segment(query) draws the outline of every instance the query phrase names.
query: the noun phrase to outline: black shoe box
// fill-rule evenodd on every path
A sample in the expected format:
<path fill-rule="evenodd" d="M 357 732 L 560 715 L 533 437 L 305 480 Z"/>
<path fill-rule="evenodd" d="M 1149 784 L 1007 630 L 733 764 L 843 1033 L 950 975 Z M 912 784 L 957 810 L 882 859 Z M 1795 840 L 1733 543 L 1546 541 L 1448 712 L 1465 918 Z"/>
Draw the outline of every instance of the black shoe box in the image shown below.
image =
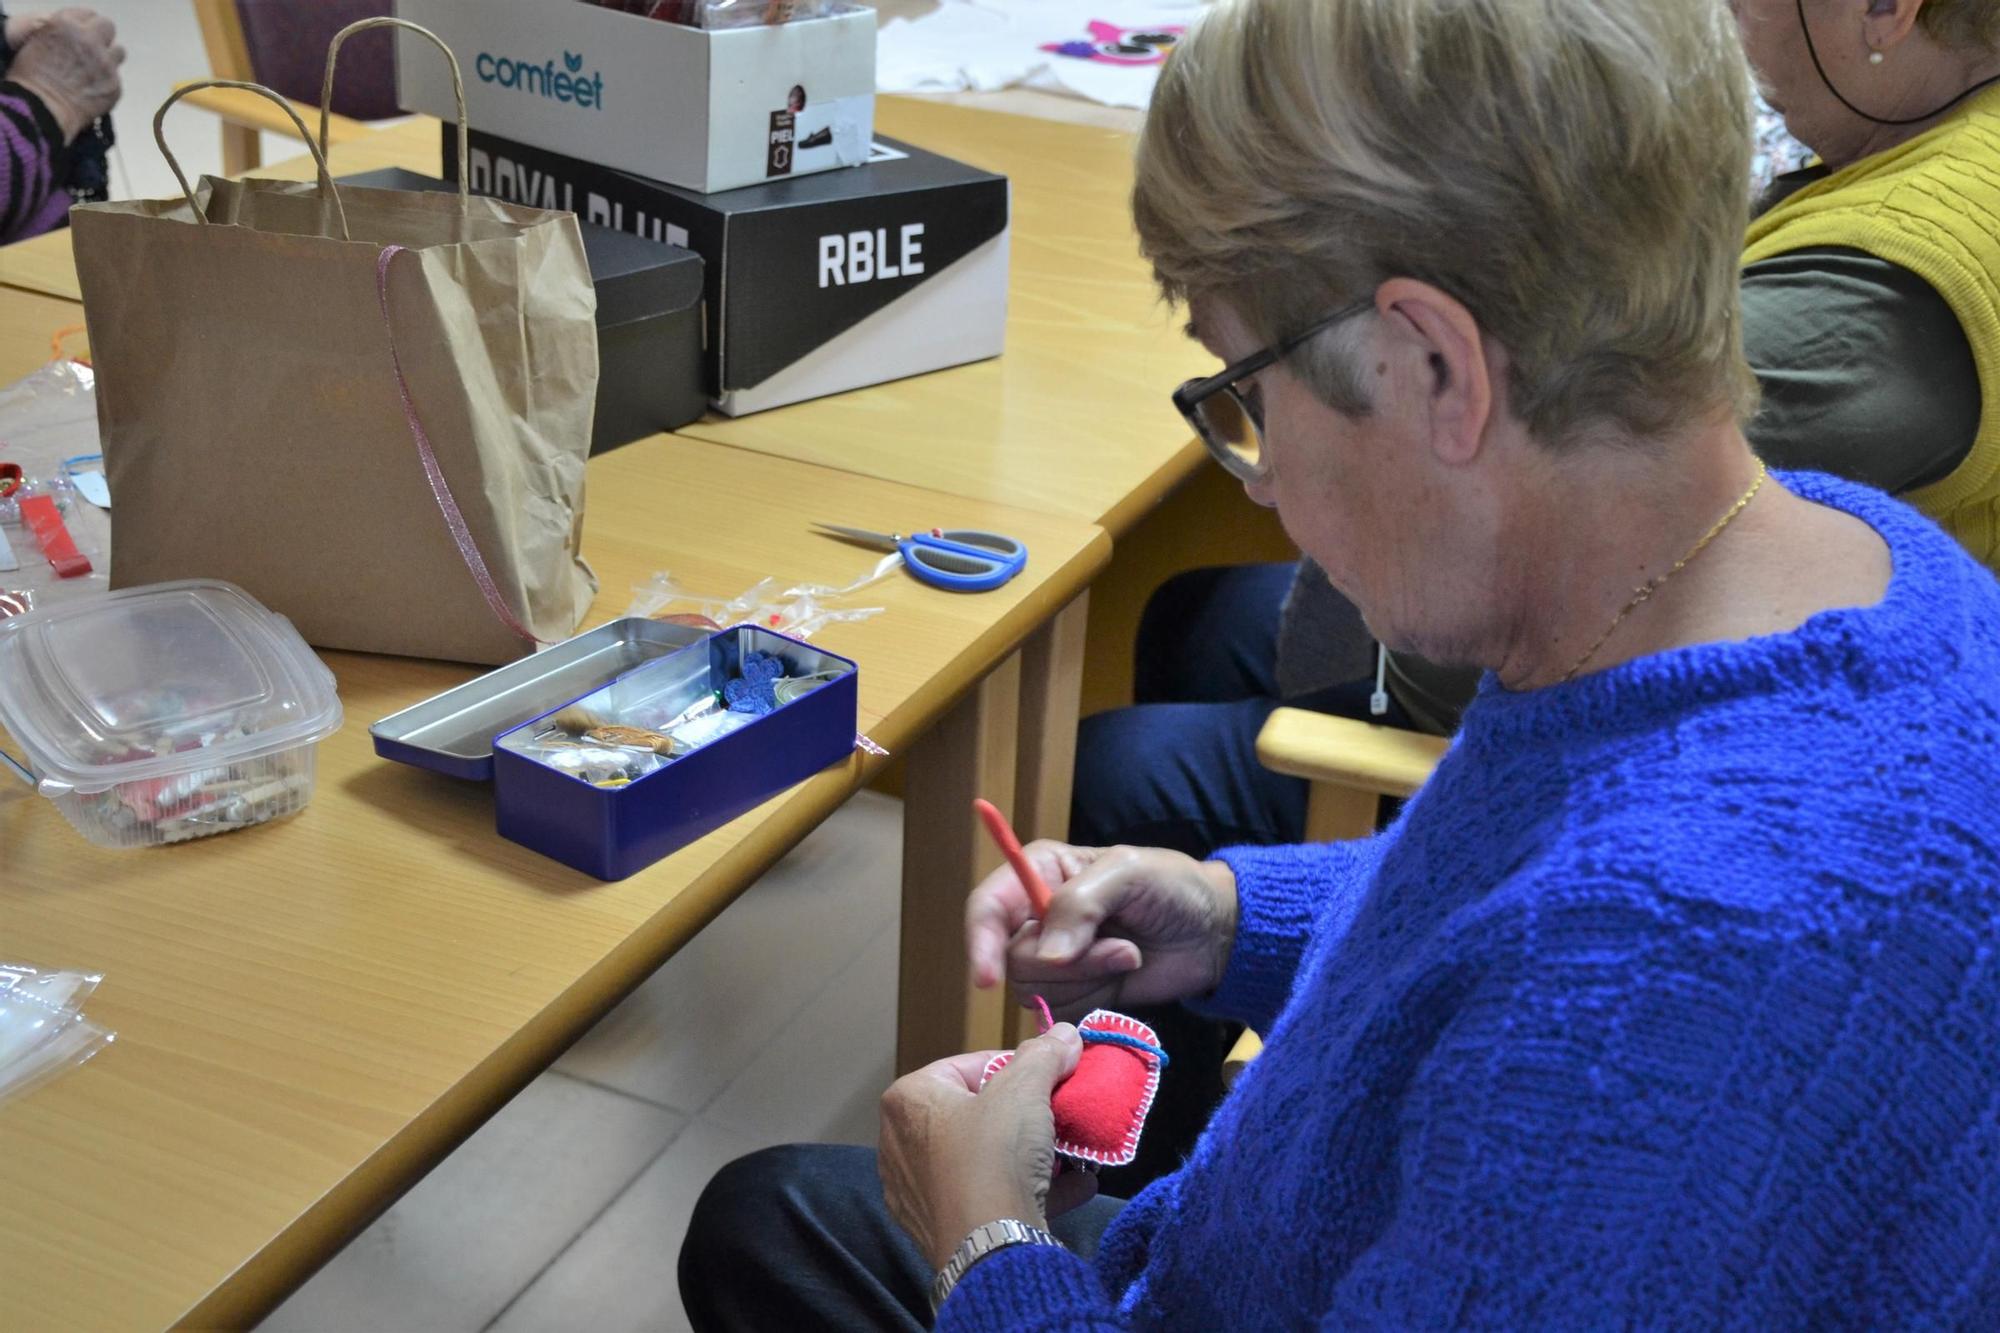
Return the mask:
<path fill-rule="evenodd" d="M 692 422 L 702 416 L 708 404 L 704 384 L 704 265 L 701 257 L 688 249 L 578 220 L 596 295 L 600 369 L 591 450 L 594 454 Z M 340 178 L 338 183 L 383 189 L 453 191 L 455 184 L 395 167 Z"/>
<path fill-rule="evenodd" d="M 1000 355 L 1004 342 L 1009 256 L 1009 183 L 1004 176 L 880 136 L 863 165 L 705 195 L 474 130 L 470 133 L 471 189 L 514 203 L 573 211 L 585 221 L 688 247 L 706 261 L 707 383 L 714 407 L 738 415 Z M 443 171 L 457 179 L 456 130 L 444 127 Z"/>

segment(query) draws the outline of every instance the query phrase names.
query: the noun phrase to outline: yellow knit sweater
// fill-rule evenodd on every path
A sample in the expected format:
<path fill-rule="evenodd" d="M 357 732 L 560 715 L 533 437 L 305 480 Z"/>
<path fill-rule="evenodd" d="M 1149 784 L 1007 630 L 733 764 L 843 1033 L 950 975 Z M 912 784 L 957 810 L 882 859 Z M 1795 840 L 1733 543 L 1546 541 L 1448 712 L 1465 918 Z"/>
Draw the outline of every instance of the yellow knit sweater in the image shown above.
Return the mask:
<path fill-rule="evenodd" d="M 1983 401 L 1975 441 L 1965 460 L 1945 478 L 1910 492 L 1904 497 L 1941 523 L 1980 561 L 2000 570 L 2000 86 L 1974 98 L 1939 125 L 1901 145 L 1863 159 L 1803 189 L 1757 219 L 1748 231 L 1743 264 L 1810 247 L 1839 246 L 1857 249 L 1906 268 L 1930 284 L 1947 301 L 1969 340 Z"/>

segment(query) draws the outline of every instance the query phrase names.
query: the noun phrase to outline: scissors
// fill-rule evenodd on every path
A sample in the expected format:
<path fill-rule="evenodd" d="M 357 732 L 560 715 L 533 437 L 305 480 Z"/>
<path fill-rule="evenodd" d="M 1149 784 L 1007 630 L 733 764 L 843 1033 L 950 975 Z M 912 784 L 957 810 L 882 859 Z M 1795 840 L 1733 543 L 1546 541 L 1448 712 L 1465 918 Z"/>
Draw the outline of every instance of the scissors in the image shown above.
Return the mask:
<path fill-rule="evenodd" d="M 953 591 L 977 592 L 997 588 L 1015 577 L 1025 566 L 1028 553 L 1024 544 L 1008 536 L 981 530 L 938 530 L 908 535 L 882 533 L 821 522 L 815 526 L 828 533 L 879 550 L 899 552 L 910 572 L 922 582 Z"/>

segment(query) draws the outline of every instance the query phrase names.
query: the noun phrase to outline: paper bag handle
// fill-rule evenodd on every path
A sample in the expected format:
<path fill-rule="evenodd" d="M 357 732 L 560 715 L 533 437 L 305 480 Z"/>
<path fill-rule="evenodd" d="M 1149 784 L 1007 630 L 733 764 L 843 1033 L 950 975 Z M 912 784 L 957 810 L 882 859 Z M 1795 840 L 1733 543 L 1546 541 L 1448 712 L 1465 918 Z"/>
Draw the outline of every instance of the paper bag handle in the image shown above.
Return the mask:
<path fill-rule="evenodd" d="M 390 16 L 379 16 L 359 20 L 345 27 L 333 36 L 328 47 L 320 107 L 318 143 L 322 157 L 326 153 L 330 111 L 338 51 L 346 39 L 361 32 L 380 27 L 396 27 L 410 30 L 433 43 L 443 54 L 448 62 L 452 79 L 457 115 L 458 182 L 461 213 L 469 207 L 469 143 L 468 122 L 461 70 L 455 55 L 436 33 L 416 23 Z"/>
<path fill-rule="evenodd" d="M 196 202 L 194 194 L 180 165 L 165 141 L 163 125 L 167 112 L 177 101 L 193 92 L 208 88 L 231 88 L 253 92 L 274 102 L 291 118 L 315 161 L 322 198 L 331 198 L 339 221 L 342 240 L 350 240 L 344 209 L 329 172 L 324 154 L 314 142 L 297 112 L 286 98 L 262 84 L 232 80 L 212 79 L 188 83 L 178 88 L 167 97 L 155 114 L 153 126 L 156 143 L 171 169 L 199 223 L 208 226 L 209 220 Z"/>

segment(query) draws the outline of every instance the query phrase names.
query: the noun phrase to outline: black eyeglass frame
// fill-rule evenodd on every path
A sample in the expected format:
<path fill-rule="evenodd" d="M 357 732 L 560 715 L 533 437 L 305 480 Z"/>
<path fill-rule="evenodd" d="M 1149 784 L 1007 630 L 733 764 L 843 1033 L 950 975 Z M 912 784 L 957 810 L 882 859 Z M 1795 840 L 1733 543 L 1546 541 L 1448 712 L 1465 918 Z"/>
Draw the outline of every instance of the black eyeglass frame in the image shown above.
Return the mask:
<path fill-rule="evenodd" d="M 1243 481 L 1257 481 L 1264 475 L 1261 413 L 1252 409 L 1236 385 L 1274 364 L 1317 335 L 1343 321 L 1374 307 L 1373 296 L 1347 304 L 1304 330 L 1283 339 L 1229 365 L 1215 375 L 1187 380 L 1171 394 L 1172 401 L 1213 457 L 1230 474 Z M 1199 412 L 1202 402 L 1220 392 L 1228 392 L 1258 435 L 1260 461 L 1253 464 L 1234 452 L 1226 443 L 1213 437 Z"/>

